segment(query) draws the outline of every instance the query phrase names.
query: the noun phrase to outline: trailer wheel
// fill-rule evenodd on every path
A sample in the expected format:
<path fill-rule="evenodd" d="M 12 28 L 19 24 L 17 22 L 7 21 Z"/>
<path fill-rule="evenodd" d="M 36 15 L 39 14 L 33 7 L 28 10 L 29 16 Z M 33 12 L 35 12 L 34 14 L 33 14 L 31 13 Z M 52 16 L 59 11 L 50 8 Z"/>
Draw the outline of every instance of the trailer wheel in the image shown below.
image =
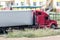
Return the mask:
<path fill-rule="evenodd" d="M 3 34 L 3 32 L 0 28 L 0 34 Z"/>
<path fill-rule="evenodd" d="M 4 28 L 0 28 L 0 34 L 7 34 L 8 33 L 7 28 L 2 27 Z"/>
<path fill-rule="evenodd" d="M 57 26 L 53 24 L 52 23 L 51 28 L 55 29 L 56 27 Z"/>

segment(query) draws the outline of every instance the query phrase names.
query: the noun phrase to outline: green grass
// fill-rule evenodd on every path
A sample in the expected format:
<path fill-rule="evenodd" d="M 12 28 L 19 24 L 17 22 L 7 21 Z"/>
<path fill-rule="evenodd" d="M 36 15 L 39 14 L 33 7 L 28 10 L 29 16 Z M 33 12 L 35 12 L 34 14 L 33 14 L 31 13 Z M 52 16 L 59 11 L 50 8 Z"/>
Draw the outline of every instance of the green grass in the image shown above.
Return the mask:
<path fill-rule="evenodd" d="M 58 31 L 56 31 L 52 29 L 39 29 L 35 30 L 31 29 L 25 29 L 25 31 L 19 30 L 14 30 L 13 32 L 9 32 L 7 36 L 5 37 L 12 38 L 17 38 L 26 37 L 31 38 L 40 37 L 51 36 L 56 35 L 60 35 L 60 30 Z"/>

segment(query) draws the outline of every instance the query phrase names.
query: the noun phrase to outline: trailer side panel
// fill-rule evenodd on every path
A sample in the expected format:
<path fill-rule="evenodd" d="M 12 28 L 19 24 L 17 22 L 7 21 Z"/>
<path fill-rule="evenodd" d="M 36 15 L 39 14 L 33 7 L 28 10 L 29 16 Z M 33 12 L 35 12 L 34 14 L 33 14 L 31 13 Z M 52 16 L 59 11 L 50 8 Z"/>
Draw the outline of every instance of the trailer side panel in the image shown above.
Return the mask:
<path fill-rule="evenodd" d="M 22 25 L 33 25 L 33 15 L 32 11 L 0 11 L 0 27 L 9 26 Z"/>

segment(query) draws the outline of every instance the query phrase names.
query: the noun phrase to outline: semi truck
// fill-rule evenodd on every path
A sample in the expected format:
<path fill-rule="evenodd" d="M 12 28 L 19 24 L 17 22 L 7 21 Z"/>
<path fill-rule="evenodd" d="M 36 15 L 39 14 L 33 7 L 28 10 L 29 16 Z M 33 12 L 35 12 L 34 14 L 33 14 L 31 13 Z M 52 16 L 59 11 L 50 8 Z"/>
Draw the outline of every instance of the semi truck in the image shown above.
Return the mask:
<path fill-rule="evenodd" d="M 10 28 L 17 27 L 18 27 L 18 26 L 22 28 L 23 26 L 23 28 L 26 27 L 41 28 L 57 28 L 57 21 L 53 20 L 51 20 L 49 16 L 46 12 L 39 10 L 28 10 L 24 11 L 26 10 L 19 11 L 15 11 L 11 10 L 12 11 L 0 11 L 0 31 L 4 31 Z"/>

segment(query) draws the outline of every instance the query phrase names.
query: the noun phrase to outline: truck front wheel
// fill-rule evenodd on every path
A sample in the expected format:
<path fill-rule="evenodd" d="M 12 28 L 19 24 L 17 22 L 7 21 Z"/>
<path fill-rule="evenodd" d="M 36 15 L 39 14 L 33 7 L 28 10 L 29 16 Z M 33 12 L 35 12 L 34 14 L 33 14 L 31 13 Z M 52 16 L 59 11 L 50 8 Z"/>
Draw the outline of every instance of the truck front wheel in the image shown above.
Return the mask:
<path fill-rule="evenodd" d="M 55 29 L 56 27 L 57 26 L 53 24 L 52 23 L 51 28 Z"/>

